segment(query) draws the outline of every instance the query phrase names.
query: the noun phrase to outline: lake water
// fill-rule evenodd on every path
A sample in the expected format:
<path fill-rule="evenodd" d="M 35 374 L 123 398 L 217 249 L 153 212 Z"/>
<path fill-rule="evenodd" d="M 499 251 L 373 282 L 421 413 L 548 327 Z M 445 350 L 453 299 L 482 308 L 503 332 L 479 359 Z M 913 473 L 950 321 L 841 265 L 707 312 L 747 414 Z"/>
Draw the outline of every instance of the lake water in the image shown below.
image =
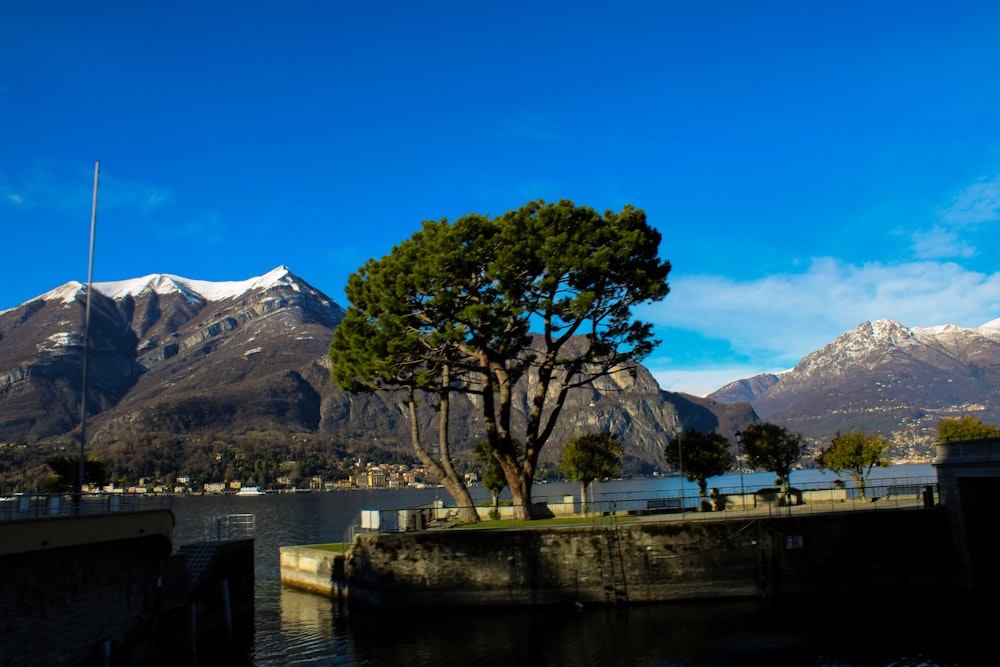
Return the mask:
<path fill-rule="evenodd" d="M 968 646 L 979 640 L 977 631 L 934 608 L 912 604 L 897 610 L 893 600 L 816 601 L 807 612 L 762 601 L 684 604 L 584 609 L 531 609 L 412 613 L 349 613 L 324 597 L 282 587 L 279 576 L 279 546 L 339 542 L 362 509 L 405 508 L 449 498 L 438 489 L 406 489 L 256 496 L 198 496 L 174 498 L 172 508 L 177 517 L 176 544 L 199 540 L 207 517 L 250 512 L 256 516 L 256 626 L 252 665 L 478 665 L 542 665 L 556 667 L 575 665 L 697 666 L 766 664 L 917 667 L 935 665 L 961 667 L 978 664 Z M 609 482 L 596 487 L 597 500 L 636 493 L 667 493 L 679 491 L 677 477 Z M 883 479 L 933 477 L 931 465 L 904 465 L 875 471 Z M 579 493 L 578 484 L 537 484 L 534 499 L 559 500 L 565 492 Z M 773 484 L 772 473 L 745 474 L 741 482 L 748 490 Z M 818 471 L 793 472 L 793 486 L 836 478 Z M 711 479 L 711 487 L 739 489 L 739 474 Z M 473 489 L 476 502 L 490 497 L 486 489 Z M 685 495 L 697 493 L 695 485 L 685 482 Z"/>

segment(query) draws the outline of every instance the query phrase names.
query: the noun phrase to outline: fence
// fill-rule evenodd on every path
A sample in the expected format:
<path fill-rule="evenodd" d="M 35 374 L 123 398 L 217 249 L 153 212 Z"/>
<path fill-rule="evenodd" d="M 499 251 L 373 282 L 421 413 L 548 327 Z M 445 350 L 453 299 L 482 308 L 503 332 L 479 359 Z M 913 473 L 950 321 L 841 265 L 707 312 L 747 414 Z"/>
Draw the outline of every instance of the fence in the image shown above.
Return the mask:
<path fill-rule="evenodd" d="M 18 494 L 0 497 L 0 521 L 34 520 L 42 518 L 76 516 L 90 516 L 113 513 L 144 511 L 169 508 L 170 502 L 168 497 L 139 494 L 102 494 Z"/>
<path fill-rule="evenodd" d="M 628 517 L 633 520 L 718 520 L 743 516 L 783 516 L 850 511 L 874 511 L 935 506 L 939 496 L 936 476 L 879 479 L 871 481 L 864 491 L 850 484 L 821 482 L 796 485 L 784 492 L 777 488 L 724 487 L 711 489 L 705 497 L 698 496 L 697 488 L 659 492 L 639 491 L 602 494 L 583 511 L 578 498 L 570 495 L 557 502 L 535 503 L 535 508 L 554 518 L 587 519 L 597 524 L 611 517 Z M 444 506 L 440 501 L 430 506 L 362 511 L 343 537 L 348 544 L 358 532 L 390 533 L 415 531 L 454 526 L 457 520 L 457 507 Z M 500 519 L 510 519 L 515 514 L 513 505 L 500 506 Z M 492 506 L 477 506 L 480 518 L 488 518 Z"/>
<path fill-rule="evenodd" d="M 251 539 L 255 537 L 255 514 L 230 514 L 220 516 L 206 517 L 204 529 L 204 540 L 218 542 Z"/>
<path fill-rule="evenodd" d="M 730 487 L 712 488 L 705 497 L 699 496 L 696 485 L 684 491 L 656 492 L 624 492 L 604 494 L 588 509 L 595 513 L 623 513 L 630 514 L 682 512 L 752 511 L 759 514 L 761 510 L 773 511 L 779 509 L 801 513 L 910 507 L 916 504 L 933 505 L 937 496 L 937 478 L 922 477 L 882 478 L 870 481 L 863 491 L 852 484 L 820 482 L 797 484 L 783 492 L 775 487 L 753 488 Z"/>

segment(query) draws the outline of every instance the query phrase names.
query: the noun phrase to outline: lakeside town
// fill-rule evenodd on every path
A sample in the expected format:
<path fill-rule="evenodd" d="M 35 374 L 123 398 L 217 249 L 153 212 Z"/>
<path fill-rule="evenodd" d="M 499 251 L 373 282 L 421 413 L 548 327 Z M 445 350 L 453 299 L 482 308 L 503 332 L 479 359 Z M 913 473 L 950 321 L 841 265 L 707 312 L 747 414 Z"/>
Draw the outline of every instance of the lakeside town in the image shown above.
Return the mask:
<path fill-rule="evenodd" d="M 89 493 L 214 495 L 260 495 L 266 493 L 294 493 L 305 492 L 416 488 L 425 488 L 437 485 L 428 469 L 422 466 L 412 466 L 405 464 L 388 464 L 368 463 L 359 464 L 348 478 L 328 480 L 317 474 L 299 482 L 291 476 L 285 475 L 277 477 L 274 486 L 265 489 L 259 486 L 245 484 L 238 480 L 197 483 L 190 477 L 182 475 L 176 477 L 172 486 L 147 478 L 140 478 L 135 485 L 121 486 L 113 484 L 98 486 L 84 484 L 83 491 Z M 464 475 L 465 481 L 470 486 L 479 483 L 478 473 L 471 472 Z"/>

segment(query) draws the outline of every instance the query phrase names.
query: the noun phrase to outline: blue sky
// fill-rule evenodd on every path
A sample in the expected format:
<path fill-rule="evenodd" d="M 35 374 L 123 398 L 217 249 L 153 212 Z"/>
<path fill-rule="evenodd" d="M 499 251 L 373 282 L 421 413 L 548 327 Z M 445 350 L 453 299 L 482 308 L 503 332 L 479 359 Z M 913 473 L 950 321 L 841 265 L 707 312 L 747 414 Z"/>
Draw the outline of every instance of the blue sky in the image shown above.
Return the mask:
<path fill-rule="evenodd" d="M 70 280 L 86 281 L 94 161 L 102 161 L 94 280 L 107 282 L 162 272 L 199 280 L 244 280 L 283 265 L 343 304 L 346 277 L 370 257 L 383 256 L 427 219 L 503 213 L 533 199 L 567 199 L 602 210 L 634 203 L 663 235 L 661 255 L 672 262 L 671 295 L 642 314 L 655 323 L 663 343 L 647 364 L 665 389 L 704 394 L 733 379 L 783 369 L 866 319 L 893 318 L 909 326 L 980 326 L 1000 314 L 1000 2 L 586 2 L 253 2 L 98 2 L 6 0 L 0 10 L 0 220 L 4 240 L 0 276 L 0 309 L 11 308 Z"/>

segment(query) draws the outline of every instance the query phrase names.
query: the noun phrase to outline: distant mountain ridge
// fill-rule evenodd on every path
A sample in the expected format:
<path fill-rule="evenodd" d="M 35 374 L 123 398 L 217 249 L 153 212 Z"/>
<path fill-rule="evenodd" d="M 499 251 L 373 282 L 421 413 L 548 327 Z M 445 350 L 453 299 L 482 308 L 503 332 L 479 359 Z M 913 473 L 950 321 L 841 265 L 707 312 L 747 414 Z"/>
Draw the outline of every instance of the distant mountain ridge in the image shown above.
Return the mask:
<path fill-rule="evenodd" d="M 942 416 L 973 414 L 990 423 L 1000 423 L 1000 403 L 996 400 L 1000 389 L 1000 318 L 973 329 L 949 325 L 913 329 L 891 320 L 868 321 L 841 335 L 831 343 L 805 356 L 793 369 L 779 374 L 763 374 L 728 384 L 707 397 L 720 402 L 748 401 L 762 419 L 783 423 L 818 441 L 828 440 L 833 434 L 858 428 L 926 446 L 934 439 L 936 424 Z"/>
<path fill-rule="evenodd" d="M 261 377 L 286 370 L 277 368 L 288 345 L 280 336 L 295 333 L 296 345 L 309 355 L 323 355 L 328 344 L 328 331 L 344 317 L 342 308 L 283 267 L 246 282 L 213 283 L 160 275 L 119 282 L 95 283 L 92 302 L 87 413 L 99 418 L 112 408 L 119 410 L 158 396 L 181 396 L 192 392 L 213 393 L 248 375 L 242 366 L 252 365 Z M 79 426 L 86 286 L 72 281 L 0 315 L 0 439 L 42 439 L 66 434 Z M 252 344 L 256 333 L 270 339 L 266 347 Z M 232 364 L 233 359 L 243 359 L 247 364 Z"/>
<path fill-rule="evenodd" d="M 337 303 L 282 266 L 259 277 L 233 282 L 207 282 L 160 274 L 129 280 L 95 283 L 92 303 L 87 401 L 88 439 L 98 448 L 130 447 L 135 442 L 167 441 L 171 435 L 222 443 L 249 434 L 287 444 L 305 438 L 343 448 L 345 452 L 409 451 L 409 425 L 396 394 L 347 395 L 331 382 L 327 352 L 335 329 L 345 314 Z M 86 286 L 72 281 L 14 309 L 0 312 L 0 442 L 36 442 L 73 438 L 79 429 Z M 622 436 L 632 471 L 664 467 L 662 450 L 678 417 L 688 426 L 731 433 L 756 419 L 748 405 L 729 406 L 661 391 L 650 374 L 640 367 L 635 378 L 603 377 L 590 388 L 572 391 L 552 442 L 557 443 L 581 430 L 609 430 Z M 470 400 L 460 396 L 452 401 L 451 437 L 459 450 L 470 447 L 486 434 Z M 433 409 L 425 409 L 425 426 L 434 422 Z M 527 401 L 515 407 L 521 415 L 527 414 Z"/>
<path fill-rule="evenodd" d="M 292 450 L 295 443 L 309 442 L 344 456 L 409 453 L 409 424 L 397 394 L 382 392 L 370 395 L 347 395 L 331 382 L 327 348 L 345 310 L 282 265 L 261 276 L 242 281 L 210 282 L 157 274 L 131 280 L 95 283 L 92 304 L 87 402 L 88 440 L 100 451 L 126 452 L 117 456 L 135 456 L 150 443 L 228 443 L 246 437 Z M 834 434 L 858 428 L 900 441 L 896 457 L 928 457 L 938 419 L 972 413 L 991 423 L 1000 423 L 1000 319 L 972 330 L 949 325 L 913 330 L 889 319 L 864 323 L 803 358 L 794 369 L 780 374 L 763 374 L 729 384 L 705 398 L 662 391 L 644 367 L 638 367 L 634 378 L 607 377 L 570 394 L 546 455 L 554 457 L 563 438 L 588 430 L 618 433 L 626 446 L 627 470 L 636 473 L 664 469 L 663 450 L 678 419 L 685 427 L 729 435 L 762 418 L 804 434 L 816 446 L 824 446 Z M 0 443 L 72 442 L 79 432 L 86 286 L 72 281 L 0 314 Z M 457 396 L 452 405 L 451 435 L 461 456 L 485 435 L 472 399 Z M 433 426 L 434 410 L 424 405 L 423 426 Z M 514 406 L 521 420 L 529 408 L 524 400 Z"/>

